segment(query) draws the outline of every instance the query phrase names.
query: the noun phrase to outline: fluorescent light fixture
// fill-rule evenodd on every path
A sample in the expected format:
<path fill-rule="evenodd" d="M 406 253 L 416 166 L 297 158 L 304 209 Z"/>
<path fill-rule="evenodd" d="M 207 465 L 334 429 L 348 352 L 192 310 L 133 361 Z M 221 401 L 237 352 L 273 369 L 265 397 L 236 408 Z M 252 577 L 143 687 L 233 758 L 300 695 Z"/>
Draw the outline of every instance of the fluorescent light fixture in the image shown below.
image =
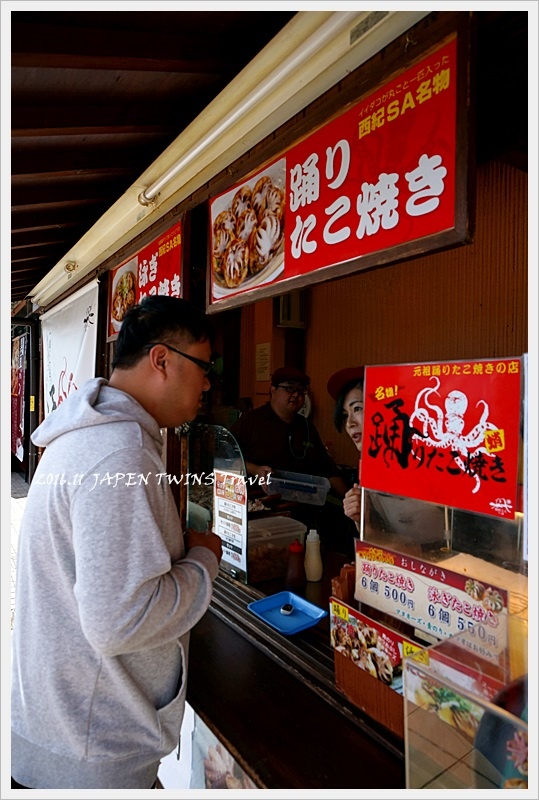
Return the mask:
<path fill-rule="evenodd" d="M 35 306 L 41 306 L 48 297 L 63 292 L 68 282 L 72 280 L 78 269 L 78 265 L 74 261 L 69 261 L 63 265 L 61 271 L 57 273 L 55 267 L 39 285 L 41 287 L 39 293 L 31 298 Z"/>
<path fill-rule="evenodd" d="M 61 263 L 72 260 L 79 265 L 75 278 L 75 283 L 90 273 L 236 160 L 352 71 L 431 12 L 426 11 L 380 11 L 300 11 L 148 168 L 140 177 L 76 244 L 31 293 L 34 302 L 49 304 L 66 289 L 69 278 L 63 273 L 64 280 L 54 281 Z"/>
<path fill-rule="evenodd" d="M 357 18 L 357 12 L 347 12 L 345 13 L 333 13 L 325 23 L 313 34 L 306 39 L 301 46 L 281 62 L 278 67 L 260 81 L 254 89 L 213 127 L 203 140 L 193 147 L 148 188 L 140 194 L 138 200 L 143 205 L 149 205 L 164 186 L 191 162 L 198 157 L 234 123 L 242 118 L 263 98 L 283 80 L 288 75 L 302 66 L 312 54 L 322 47 Z"/>

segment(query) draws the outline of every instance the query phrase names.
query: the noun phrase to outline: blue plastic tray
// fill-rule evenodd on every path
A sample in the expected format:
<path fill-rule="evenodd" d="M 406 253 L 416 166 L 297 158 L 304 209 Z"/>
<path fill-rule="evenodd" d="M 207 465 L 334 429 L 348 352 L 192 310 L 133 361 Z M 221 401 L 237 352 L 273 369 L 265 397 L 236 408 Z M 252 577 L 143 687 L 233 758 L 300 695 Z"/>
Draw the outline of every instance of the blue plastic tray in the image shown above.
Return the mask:
<path fill-rule="evenodd" d="M 316 625 L 320 619 L 327 616 L 328 612 L 313 604 L 301 597 L 289 591 L 283 591 L 250 603 L 247 607 L 254 614 L 284 635 L 290 635 Z M 289 603 L 294 607 L 290 616 L 281 614 L 280 609 L 285 603 Z"/>

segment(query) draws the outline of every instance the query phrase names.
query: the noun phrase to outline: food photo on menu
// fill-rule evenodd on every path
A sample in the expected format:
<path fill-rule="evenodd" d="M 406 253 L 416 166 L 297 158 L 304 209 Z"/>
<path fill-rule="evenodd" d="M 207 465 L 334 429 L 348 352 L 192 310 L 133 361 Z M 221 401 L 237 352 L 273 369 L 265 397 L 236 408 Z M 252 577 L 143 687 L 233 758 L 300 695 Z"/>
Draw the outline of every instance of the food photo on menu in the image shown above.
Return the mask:
<path fill-rule="evenodd" d="M 241 185 L 215 199 L 211 207 L 212 288 L 214 298 L 221 298 L 274 280 L 284 270 L 284 232 L 286 199 L 285 184 L 285 159 L 280 159 Z"/>
<path fill-rule="evenodd" d="M 114 273 L 112 280 L 112 290 L 110 306 L 110 333 L 118 333 L 124 318 L 129 308 L 135 305 L 137 292 L 137 258 L 134 258 L 119 267 Z"/>

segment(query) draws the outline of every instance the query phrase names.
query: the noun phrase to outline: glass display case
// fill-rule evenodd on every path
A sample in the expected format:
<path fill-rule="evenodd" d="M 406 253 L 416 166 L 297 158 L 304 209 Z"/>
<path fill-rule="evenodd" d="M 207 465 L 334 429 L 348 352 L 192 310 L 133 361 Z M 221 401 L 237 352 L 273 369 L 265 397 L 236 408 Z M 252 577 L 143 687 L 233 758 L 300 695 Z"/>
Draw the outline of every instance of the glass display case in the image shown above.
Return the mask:
<path fill-rule="evenodd" d="M 460 730 L 446 732 L 437 730 L 435 720 L 420 714 L 407 721 L 413 697 L 406 703 L 392 691 L 394 680 L 385 685 L 375 658 L 373 670 L 367 655 L 380 657 L 379 650 L 389 661 L 395 648 L 391 642 L 399 642 L 400 658 L 392 660 L 393 672 L 407 669 L 417 683 L 432 686 L 433 676 L 444 663 L 443 680 L 455 678 L 465 695 L 469 690 L 471 667 L 463 678 L 457 667 L 473 653 L 480 656 L 475 668 L 483 676 L 488 675 L 490 694 L 482 702 L 492 703 L 493 697 L 515 678 L 527 673 L 520 652 L 527 649 L 528 581 L 522 538 L 522 513 L 513 520 L 500 519 L 415 499 L 362 489 L 360 532 L 356 545 L 356 577 L 354 599 L 335 604 L 335 625 L 344 626 L 349 647 L 335 647 L 335 668 L 337 683 L 347 697 L 391 730 L 411 742 L 410 789 L 428 786 L 469 788 L 499 785 L 500 776 L 486 784 L 459 764 L 460 785 L 454 775 L 432 784 L 442 772 L 472 749 Z M 457 715 L 462 727 L 481 717 L 484 709 L 466 695 Z M 349 624 L 356 616 L 370 630 L 386 626 L 384 636 L 378 634 L 376 643 L 362 647 L 362 639 Z M 419 707 L 431 711 L 441 705 L 450 719 L 452 702 L 441 699 L 450 693 L 438 681 L 436 698 Z M 438 743 L 447 739 L 455 751 L 448 755 Z M 427 754 L 423 760 L 416 755 L 423 748 Z M 495 774 L 482 767 L 480 776 Z M 449 670 L 449 652 L 456 666 Z M 486 756 L 474 754 L 474 763 Z M 473 707 L 475 716 L 463 713 Z M 488 749 L 484 735 L 482 749 Z"/>
<path fill-rule="evenodd" d="M 408 789 L 491 789 L 528 788 L 528 671 L 527 658 L 528 626 L 526 620 L 516 616 L 509 616 L 505 646 L 493 654 L 485 644 L 485 632 L 480 624 L 404 660 L 404 703 L 406 779 Z"/>
<path fill-rule="evenodd" d="M 471 512 L 407 497 L 362 489 L 362 512 L 360 526 L 360 539 L 412 556 L 438 562 L 461 553 L 511 571 L 527 575 L 527 563 L 523 546 L 523 514 L 517 512 L 514 519 L 507 519 Z"/>

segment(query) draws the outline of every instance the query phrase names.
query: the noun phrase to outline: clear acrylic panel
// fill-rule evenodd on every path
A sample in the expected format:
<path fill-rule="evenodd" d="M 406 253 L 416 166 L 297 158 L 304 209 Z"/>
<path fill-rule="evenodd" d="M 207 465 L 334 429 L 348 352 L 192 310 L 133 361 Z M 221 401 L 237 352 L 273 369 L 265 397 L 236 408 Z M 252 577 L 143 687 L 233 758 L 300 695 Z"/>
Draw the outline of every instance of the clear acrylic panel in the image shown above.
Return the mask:
<path fill-rule="evenodd" d="M 476 789 L 527 788 L 528 770 L 528 674 L 527 654 L 528 626 L 524 619 L 513 616 L 509 618 L 507 645 L 494 659 L 483 657 L 480 645 L 480 630 L 476 627 L 431 647 L 426 652 L 406 658 L 404 664 L 404 691 L 406 779 L 408 789 Z"/>
<path fill-rule="evenodd" d="M 188 462 L 189 479 L 187 482 L 187 526 L 199 530 L 206 530 L 213 527 L 213 494 L 215 469 L 246 476 L 247 474 L 243 457 L 237 441 L 230 431 L 222 426 L 199 423 L 191 423 L 188 427 L 188 445 L 189 449 Z"/>
<path fill-rule="evenodd" d="M 516 513 L 516 519 L 506 519 L 469 512 L 416 499 L 362 489 L 362 514 L 359 538 L 399 552 L 437 562 L 455 554 L 464 553 L 511 571 L 527 574 L 527 562 L 524 558 L 522 528 L 524 515 Z"/>

